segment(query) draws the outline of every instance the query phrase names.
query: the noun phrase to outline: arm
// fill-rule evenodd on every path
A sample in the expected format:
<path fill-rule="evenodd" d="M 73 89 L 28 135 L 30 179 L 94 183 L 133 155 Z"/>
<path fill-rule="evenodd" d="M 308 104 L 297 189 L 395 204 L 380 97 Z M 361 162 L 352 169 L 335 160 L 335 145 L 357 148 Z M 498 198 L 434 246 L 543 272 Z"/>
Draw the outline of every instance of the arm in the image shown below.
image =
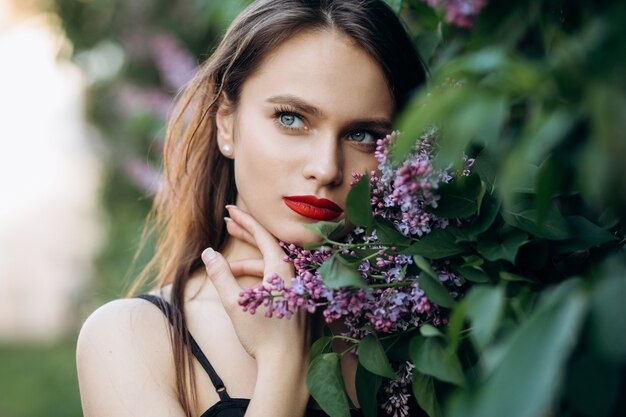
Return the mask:
<path fill-rule="evenodd" d="M 245 416 L 250 417 L 272 416 L 279 417 L 292 417 L 304 415 L 309 396 L 306 386 L 306 370 L 305 361 L 286 361 L 284 356 L 275 359 L 259 362 L 257 378 L 254 393 Z"/>
<path fill-rule="evenodd" d="M 101 307 L 90 316 L 82 327 L 77 344 L 77 364 L 80 392 L 84 415 L 88 417 L 161 416 L 184 417 L 184 413 L 175 393 L 173 372 L 174 367 L 168 333 L 168 325 L 161 314 L 146 302 L 135 299 L 113 301 Z"/>

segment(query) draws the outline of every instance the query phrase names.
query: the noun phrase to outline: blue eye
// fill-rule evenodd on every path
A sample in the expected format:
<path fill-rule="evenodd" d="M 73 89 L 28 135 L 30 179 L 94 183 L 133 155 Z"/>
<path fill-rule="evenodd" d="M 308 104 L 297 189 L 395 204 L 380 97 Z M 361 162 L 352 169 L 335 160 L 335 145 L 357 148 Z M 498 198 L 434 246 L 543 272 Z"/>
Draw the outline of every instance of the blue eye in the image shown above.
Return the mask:
<path fill-rule="evenodd" d="M 356 142 L 363 143 L 375 143 L 376 139 L 373 134 L 370 133 L 366 131 L 356 131 L 349 134 L 349 138 Z"/>
<path fill-rule="evenodd" d="M 296 115 L 292 113 L 283 113 L 278 116 L 278 119 L 280 123 L 280 124 L 286 127 L 291 128 L 300 128 L 304 126 L 302 119 Z"/>

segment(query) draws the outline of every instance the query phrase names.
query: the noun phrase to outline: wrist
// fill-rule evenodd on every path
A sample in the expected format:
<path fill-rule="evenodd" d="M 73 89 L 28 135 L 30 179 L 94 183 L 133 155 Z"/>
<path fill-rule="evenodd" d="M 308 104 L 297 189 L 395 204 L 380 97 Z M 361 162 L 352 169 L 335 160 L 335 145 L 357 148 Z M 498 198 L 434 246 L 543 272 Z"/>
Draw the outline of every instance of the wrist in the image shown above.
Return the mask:
<path fill-rule="evenodd" d="M 308 357 L 298 358 L 291 356 L 268 356 L 263 358 L 264 360 L 257 360 L 257 381 L 265 384 L 271 380 L 274 389 L 287 394 L 295 401 L 306 405 L 309 397 L 309 393 L 306 384 L 306 378 L 309 362 Z"/>

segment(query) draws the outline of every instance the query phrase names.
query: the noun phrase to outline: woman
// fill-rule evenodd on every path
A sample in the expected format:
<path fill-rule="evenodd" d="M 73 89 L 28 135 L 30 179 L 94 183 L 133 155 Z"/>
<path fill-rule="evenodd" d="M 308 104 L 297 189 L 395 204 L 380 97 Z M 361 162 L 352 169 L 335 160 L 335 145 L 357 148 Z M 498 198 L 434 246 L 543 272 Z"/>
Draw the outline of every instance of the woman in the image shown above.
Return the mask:
<path fill-rule="evenodd" d="M 393 118 L 415 88 L 426 79 L 422 63 L 397 18 L 382 1 L 268 0 L 254 3 L 233 22 L 219 46 L 186 89 L 168 130 L 165 152 L 165 183 L 155 202 L 156 223 L 161 233 L 157 251 L 147 271 L 156 271 L 157 284 L 152 297 L 123 299 L 108 303 L 92 314 L 82 328 L 77 347 L 78 373 L 85 416 L 285 416 L 321 415 L 309 397 L 305 383 L 309 345 L 323 324 L 304 313 L 283 321 L 243 312 L 236 302 L 240 291 L 275 273 L 287 279 L 294 275 L 292 265 L 284 261 L 279 240 L 299 244 L 320 239 L 302 225 L 342 218 L 353 172 L 376 169 L 375 141 L 389 132 Z M 354 382 L 356 358 L 346 354 L 342 367 L 350 400 L 358 406 Z"/>

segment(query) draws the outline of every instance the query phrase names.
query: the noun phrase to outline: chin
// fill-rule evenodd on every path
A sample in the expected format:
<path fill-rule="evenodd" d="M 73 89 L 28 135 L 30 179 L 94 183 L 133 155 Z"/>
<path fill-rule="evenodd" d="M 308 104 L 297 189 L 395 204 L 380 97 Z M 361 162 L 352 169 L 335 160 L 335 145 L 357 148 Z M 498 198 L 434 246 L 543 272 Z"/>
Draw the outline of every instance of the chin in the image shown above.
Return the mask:
<path fill-rule="evenodd" d="M 316 242 L 321 242 L 322 238 L 316 234 L 312 232 L 307 229 L 302 225 L 297 225 L 294 227 L 287 227 L 282 230 L 277 232 L 274 236 L 278 239 L 286 243 L 292 243 L 298 246 L 304 246 L 305 243 Z"/>

